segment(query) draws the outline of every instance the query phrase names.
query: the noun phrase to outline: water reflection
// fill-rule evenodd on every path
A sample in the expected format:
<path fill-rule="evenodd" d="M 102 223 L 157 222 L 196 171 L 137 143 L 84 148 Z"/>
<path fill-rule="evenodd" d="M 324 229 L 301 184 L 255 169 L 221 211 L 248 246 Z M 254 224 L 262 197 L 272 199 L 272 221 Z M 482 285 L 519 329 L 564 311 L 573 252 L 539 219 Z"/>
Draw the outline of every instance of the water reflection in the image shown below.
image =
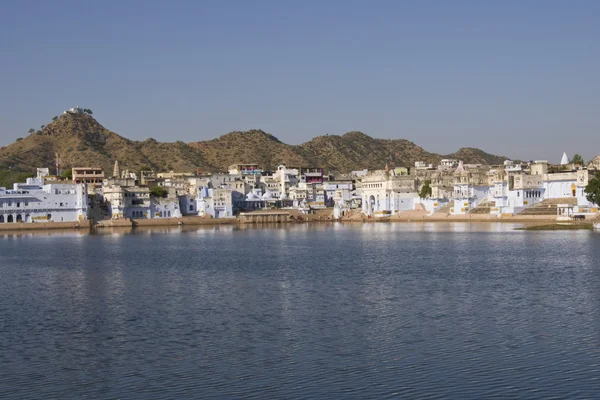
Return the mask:
<path fill-rule="evenodd" d="M 211 226 L 104 230 L 92 235 L 67 232 L 4 237 L 0 242 L 0 365 L 0 398 L 318 398 L 383 398 L 395 395 L 406 398 L 550 398 L 594 398 L 598 392 L 597 377 L 600 354 L 600 267 L 600 236 L 591 232 L 531 232 L 511 230 L 516 225 L 503 223 L 326 223 L 277 225 L 262 227 Z"/>

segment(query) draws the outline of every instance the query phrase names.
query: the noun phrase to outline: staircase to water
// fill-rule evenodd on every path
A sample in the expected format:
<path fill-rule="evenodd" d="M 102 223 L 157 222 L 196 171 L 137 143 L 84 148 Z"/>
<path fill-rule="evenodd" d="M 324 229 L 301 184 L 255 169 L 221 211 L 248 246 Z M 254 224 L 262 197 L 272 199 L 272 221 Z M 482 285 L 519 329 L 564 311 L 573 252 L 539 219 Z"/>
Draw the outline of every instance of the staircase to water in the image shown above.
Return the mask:
<path fill-rule="evenodd" d="M 517 215 L 528 216 L 544 215 L 551 216 L 549 215 L 557 216 L 557 204 L 566 204 L 574 206 L 577 205 L 577 198 L 555 198 L 553 199 L 547 199 L 542 201 L 527 208 Z"/>
<path fill-rule="evenodd" d="M 489 201 L 484 201 L 470 211 L 470 214 L 490 214 L 491 210 L 491 208 L 495 206 L 495 202 L 487 200 Z"/>

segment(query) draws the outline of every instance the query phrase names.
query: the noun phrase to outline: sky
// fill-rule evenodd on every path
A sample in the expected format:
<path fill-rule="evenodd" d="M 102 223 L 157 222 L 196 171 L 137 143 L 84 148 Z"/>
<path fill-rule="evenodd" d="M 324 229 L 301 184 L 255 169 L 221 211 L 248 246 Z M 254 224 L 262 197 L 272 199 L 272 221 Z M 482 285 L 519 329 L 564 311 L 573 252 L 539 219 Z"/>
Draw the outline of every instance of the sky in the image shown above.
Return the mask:
<path fill-rule="evenodd" d="M 377 138 L 405 138 L 432 152 L 447 154 L 464 147 L 478 147 L 488 152 L 524 160 L 545 159 L 557 163 L 565 150 L 569 155 L 580 153 L 586 160 L 600 153 L 600 45 L 600 1 L 521 0 L 517 1 L 333 1 L 290 0 L 218 1 L 39 1 L 3 0 L 0 6 L 0 145 L 6 145 L 74 105 L 92 109 L 98 121 L 111 130 L 134 140 L 187 141 L 208 140 L 234 130 L 263 129 L 289 144 L 299 144 L 317 136 L 358 130 Z"/>

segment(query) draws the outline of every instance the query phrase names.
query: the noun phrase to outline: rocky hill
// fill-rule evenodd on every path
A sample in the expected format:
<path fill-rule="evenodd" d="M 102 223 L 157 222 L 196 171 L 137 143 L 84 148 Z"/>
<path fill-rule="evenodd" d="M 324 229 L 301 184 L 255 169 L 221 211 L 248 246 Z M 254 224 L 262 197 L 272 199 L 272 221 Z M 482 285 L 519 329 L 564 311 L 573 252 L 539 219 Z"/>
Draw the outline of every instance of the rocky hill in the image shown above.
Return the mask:
<path fill-rule="evenodd" d="M 319 136 L 305 143 L 296 146 L 283 143 L 274 136 L 259 130 L 232 132 L 212 140 L 188 143 L 180 142 L 159 142 L 153 139 L 134 141 L 121 136 L 105 128 L 90 115 L 82 114 L 64 114 L 43 129 L 0 149 L 0 170 L 10 168 L 14 171 L 34 172 L 36 167 L 54 167 L 55 154 L 59 153 L 63 168 L 99 166 L 110 172 L 115 160 L 119 160 L 120 165 L 133 171 L 148 168 L 159 170 L 194 171 L 198 168 L 208 171 L 225 171 L 231 163 L 257 163 L 267 169 L 273 169 L 283 162 L 289 166 L 319 166 L 331 171 L 347 172 L 358 169 L 381 169 L 387 163 L 391 166 L 412 166 L 416 160 L 436 163 L 443 158 L 458 158 L 468 163 L 499 164 L 507 158 L 489 154 L 478 149 L 464 148 L 450 155 L 441 155 L 429 152 L 409 141 L 402 139 L 393 140 L 372 138 L 360 132 L 350 132 L 340 136 L 336 135 Z"/>

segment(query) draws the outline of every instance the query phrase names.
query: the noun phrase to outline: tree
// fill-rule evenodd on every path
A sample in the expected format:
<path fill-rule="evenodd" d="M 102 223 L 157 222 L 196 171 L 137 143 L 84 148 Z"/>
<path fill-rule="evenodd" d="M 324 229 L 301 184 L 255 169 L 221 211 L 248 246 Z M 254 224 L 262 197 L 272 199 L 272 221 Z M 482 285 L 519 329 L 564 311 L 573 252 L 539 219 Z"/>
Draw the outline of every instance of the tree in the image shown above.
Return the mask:
<path fill-rule="evenodd" d="M 41 125 L 40 129 L 42 129 L 42 131 L 45 127 L 45 125 Z"/>
<path fill-rule="evenodd" d="M 69 169 L 62 172 L 61 177 L 65 180 L 72 180 L 72 171 L 73 170 Z"/>
<path fill-rule="evenodd" d="M 150 190 L 150 192 L 151 196 L 156 197 L 164 198 L 167 197 L 168 193 L 168 192 L 165 188 L 158 186 L 153 186 Z"/>
<path fill-rule="evenodd" d="M 32 128 L 28 130 L 28 133 L 31 134 L 35 132 L 36 131 Z"/>
<path fill-rule="evenodd" d="M 20 137 L 16 139 L 16 142 L 18 142 L 24 139 Z"/>
<path fill-rule="evenodd" d="M 58 116 L 54 116 L 52 119 L 52 121 L 56 121 L 58 118 Z"/>
<path fill-rule="evenodd" d="M 13 171 L 11 167 L 7 169 L 0 169 L 0 187 L 11 188 L 15 182 L 25 182 L 26 178 L 31 177 L 32 172 L 30 171 L 27 172 Z"/>
<path fill-rule="evenodd" d="M 572 159 L 571 162 L 574 164 L 578 164 L 583 166 L 584 165 L 584 161 L 581 155 L 577 154 L 575 154 Z"/>
<path fill-rule="evenodd" d="M 423 199 L 430 197 L 431 197 L 432 193 L 432 189 L 430 185 L 431 183 L 431 181 L 429 180 L 425 180 L 422 186 L 421 190 L 419 194 L 420 198 Z"/>
<path fill-rule="evenodd" d="M 586 197 L 587 200 L 597 205 L 600 205 L 600 175 L 597 175 L 589 181 L 585 189 Z"/>

